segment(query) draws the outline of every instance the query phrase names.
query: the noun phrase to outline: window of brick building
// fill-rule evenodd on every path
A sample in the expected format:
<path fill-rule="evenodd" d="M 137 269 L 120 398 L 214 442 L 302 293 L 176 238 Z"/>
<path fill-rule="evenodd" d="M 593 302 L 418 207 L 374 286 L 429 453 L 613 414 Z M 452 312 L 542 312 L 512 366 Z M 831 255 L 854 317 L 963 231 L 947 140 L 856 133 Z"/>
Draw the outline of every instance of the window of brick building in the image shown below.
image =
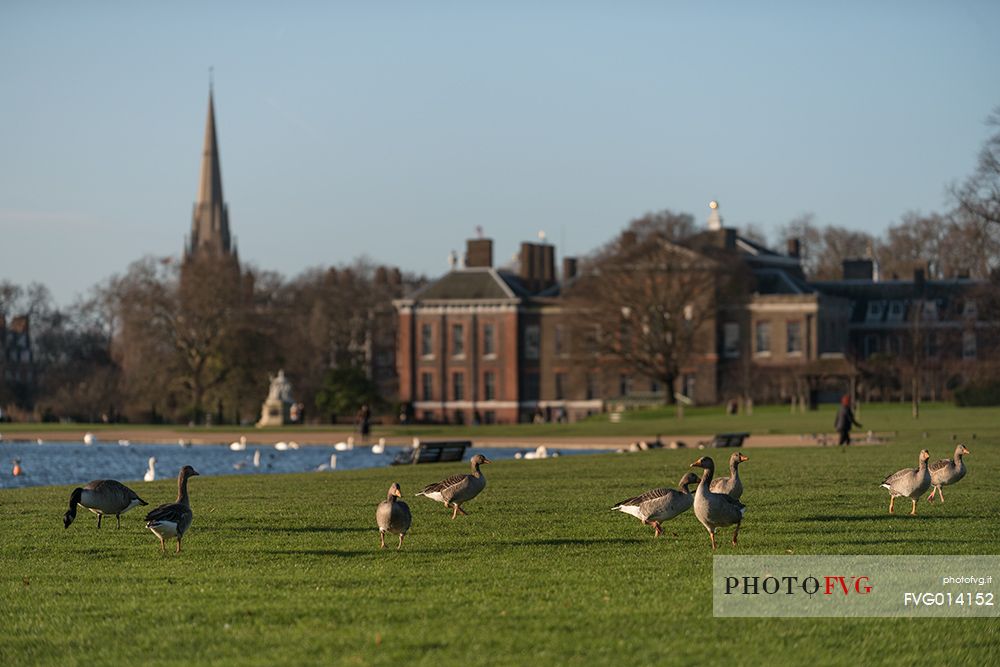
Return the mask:
<path fill-rule="evenodd" d="M 453 356 L 464 356 L 464 327 L 460 324 L 454 324 L 452 327 L 452 352 Z"/>
<path fill-rule="evenodd" d="M 495 329 L 493 324 L 485 324 L 483 328 L 483 356 L 491 356 L 496 354 L 495 345 Z"/>
<path fill-rule="evenodd" d="M 525 359 L 538 360 L 540 355 L 540 327 L 537 325 L 527 325 L 524 330 L 524 355 Z"/>
<path fill-rule="evenodd" d="M 565 399 L 566 375 L 565 373 L 556 373 L 554 378 L 555 382 L 555 394 L 554 398 L 557 400 L 561 400 Z"/>
<path fill-rule="evenodd" d="M 962 355 L 965 360 L 976 359 L 977 355 L 977 339 L 975 331 L 965 331 L 963 334 L 963 350 Z"/>
<path fill-rule="evenodd" d="M 739 341 L 739 324 L 736 322 L 726 322 L 723 327 L 723 353 L 725 358 L 737 358 L 740 356 Z"/>
<path fill-rule="evenodd" d="M 766 321 L 758 321 L 755 327 L 755 353 L 758 355 L 770 355 L 771 351 L 770 334 L 770 322 Z"/>
<path fill-rule="evenodd" d="M 566 341 L 565 327 L 561 324 L 557 324 L 554 328 L 554 351 L 557 356 L 566 356 L 568 352 Z"/>
<path fill-rule="evenodd" d="M 491 371 L 484 372 L 484 400 L 495 400 L 496 396 L 496 374 Z"/>
<path fill-rule="evenodd" d="M 421 394 L 422 400 L 427 401 L 433 400 L 433 377 L 431 373 L 425 373 L 427 372 L 421 374 Z"/>
<path fill-rule="evenodd" d="M 421 324 L 420 344 L 421 356 L 425 357 L 429 357 L 433 356 L 432 326 L 428 323 Z"/>
<path fill-rule="evenodd" d="M 801 322 L 788 322 L 786 325 L 786 352 L 791 355 L 800 354 L 803 352 L 803 348 L 802 327 Z"/>
<path fill-rule="evenodd" d="M 457 401 L 464 400 L 464 373 L 457 372 L 452 375 L 452 399 Z"/>

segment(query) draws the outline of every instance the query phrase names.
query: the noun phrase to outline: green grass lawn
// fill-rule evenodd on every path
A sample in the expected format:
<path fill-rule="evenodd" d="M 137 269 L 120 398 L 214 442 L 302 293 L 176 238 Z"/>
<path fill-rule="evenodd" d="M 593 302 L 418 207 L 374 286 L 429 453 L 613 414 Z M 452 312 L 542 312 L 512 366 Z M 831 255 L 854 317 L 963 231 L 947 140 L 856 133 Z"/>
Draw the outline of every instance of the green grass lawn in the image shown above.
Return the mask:
<path fill-rule="evenodd" d="M 502 462 L 485 467 L 489 488 L 455 522 L 441 505 L 411 495 L 423 485 L 466 468 L 452 464 L 331 473 L 193 478 L 190 489 L 195 518 L 181 555 L 160 556 L 157 539 L 142 527 L 141 509 L 125 516 L 121 531 L 83 510 L 68 531 L 61 524 L 71 487 L 46 487 L 0 491 L 0 665 L 206 664 L 451 664 L 622 665 L 657 664 L 1000 664 L 1000 626 L 995 619 L 713 619 L 711 595 L 709 537 L 690 512 L 664 524 L 666 537 L 654 541 L 651 528 L 608 508 L 617 501 L 656 486 L 676 483 L 698 452 L 662 451 Z M 720 554 L 1000 554 L 1000 422 L 993 413 L 939 408 L 884 447 L 785 449 L 754 449 L 742 469 L 748 510 L 737 549 L 724 537 Z M 937 459 L 955 448 L 945 430 L 974 430 L 967 479 L 947 490 L 944 505 L 921 503 L 917 517 L 887 515 L 888 494 L 878 486 L 885 474 L 916 464 L 917 452 L 926 445 Z M 373 512 L 392 481 L 400 481 L 415 522 L 402 552 L 379 550 Z M 160 480 L 137 489 L 152 504 L 174 500 L 175 483 Z"/>
<path fill-rule="evenodd" d="M 507 424 L 471 426 L 449 425 L 374 425 L 373 436 L 462 437 L 589 437 L 614 436 L 652 439 L 657 433 L 665 436 L 745 431 L 756 435 L 832 433 L 837 405 L 821 405 L 818 410 L 793 414 L 788 406 L 762 405 L 755 408 L 752 415 L 726 416 L 721 406 L 687 408 L 683 419 L 678 418 L 673 407 L 649 408 L 624 412 L 619 423 L 611 423 L 608 414 L 600 414 L 579 422 L 560 424 Z M 929 437 L 949 438 L 954 433 L 964 438 L 993 432 L 1000 435 L 1000 408 L 957 408 L 947 403 L 923 403 L 919 420 L 912 419 L 910 403 L 862 404 L 858 417 L 865 427 L 881 433 L 896 432 L 902 435 L 928 433 Z M 68 424 L 0 423 L 0 433 L 13 438 L 20 432 L 49 431 L 54 439 L 62 432 L 89 429 L 99 436 L 101 431 L 128 428 L 130 424 Z M 231 433 L 242 428 L 234 425 L 189 427 L 174 425 L 133 425 L 143 429 L 179 431 L 194 437 L 209 437 L 214 433 Z M 289 439 L 302 432 L 351 431 L 351 424 L 274 427 L 251 430 L 287 434 Z"/>

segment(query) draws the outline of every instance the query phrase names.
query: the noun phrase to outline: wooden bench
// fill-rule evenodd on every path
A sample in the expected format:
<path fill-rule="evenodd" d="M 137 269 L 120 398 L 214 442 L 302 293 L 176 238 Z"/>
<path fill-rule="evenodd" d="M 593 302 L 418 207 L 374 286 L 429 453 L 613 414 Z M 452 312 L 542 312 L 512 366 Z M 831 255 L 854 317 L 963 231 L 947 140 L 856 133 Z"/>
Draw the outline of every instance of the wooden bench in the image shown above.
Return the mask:
<path fill-rule="evenodd" d="M 426 442 L 415 440 L 414 448 L 402 451 L 392 460 L 392 465 L 402 465 L 462 461 L 467 448 L 472 446 L 472 441 L 432 441 Z"/>
<path fill-rule="evenodd" d="M 745 439 L 751 435 L 747 432 L 741 433 L 734 433 L 716 434 L 707 446 L 715 448 L 728 447 L 741 447 Z"/>

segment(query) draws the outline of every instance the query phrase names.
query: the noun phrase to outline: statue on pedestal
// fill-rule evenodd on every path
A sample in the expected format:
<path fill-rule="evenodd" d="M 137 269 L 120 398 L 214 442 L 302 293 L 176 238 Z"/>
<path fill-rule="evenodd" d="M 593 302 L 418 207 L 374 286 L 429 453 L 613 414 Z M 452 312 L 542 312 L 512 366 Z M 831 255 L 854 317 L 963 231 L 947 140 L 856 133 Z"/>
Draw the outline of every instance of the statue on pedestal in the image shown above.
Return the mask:
<path fill-rule="evenodd" d="M 293 403 L 291 383 L 286 378 L 282 368 L 276 376 L 270 376 L 270 385 L 268 395 L 262 406 L 261 417 L 257 424 L 259 426 L 283 425 L 290 422 L 290 409 Z"/>

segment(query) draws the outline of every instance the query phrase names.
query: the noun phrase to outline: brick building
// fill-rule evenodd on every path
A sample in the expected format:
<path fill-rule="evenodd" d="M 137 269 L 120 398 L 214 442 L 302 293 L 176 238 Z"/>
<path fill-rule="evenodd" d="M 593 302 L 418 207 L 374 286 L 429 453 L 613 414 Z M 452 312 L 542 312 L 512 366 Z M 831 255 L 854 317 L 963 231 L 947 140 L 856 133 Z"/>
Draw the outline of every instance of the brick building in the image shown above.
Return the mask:
<path fill-rule="evenodd" d="M 710 312 L 697 326 L 698 348 L 688 357 L 672 387 L 653 377 L 646 377 L 611 354 L 592 349 L 581 326 L 579 292 L 587 293 L 586 278 L 578 278 L 575 259 L 566 259 L 561 281 L 557 280 L 554 246 L 523 243 L 515 269 L 494 268 L 492 240 L 469 240 L 465 263 L 407 298 L 394 301 L 399 317 L 397 352 L 400 400 L 412 406 L 414 418 L 424 421 L 481 422 L 575 419 L 611 408 L 665 403 L 668 393 L 680 393 L 701 405 L 736 400 L 814 404 L 856 389 L 866 397 L 887 399 L 914 390 L 901 384 L 907 362 L 920 374 L 915 388 L 924 398 L 941 398 L 964 381 L 976 379 L 987 345 L 997 339 L 996 328 L 977 313 L 974 294 L 985 285 L 966 279 L 926 282 L 918 272 L 912 281 L 879 281 L 870 260 L 846 261 L 844 280 L 809 283 L 802 272 L 798 242 L 790 241 L 784 254 L 770 249 L 723 226 L 716 205 L 706 230 L 664 245 L 715 282 L 728 271 L 736 288 L 709 290 Z"/>

